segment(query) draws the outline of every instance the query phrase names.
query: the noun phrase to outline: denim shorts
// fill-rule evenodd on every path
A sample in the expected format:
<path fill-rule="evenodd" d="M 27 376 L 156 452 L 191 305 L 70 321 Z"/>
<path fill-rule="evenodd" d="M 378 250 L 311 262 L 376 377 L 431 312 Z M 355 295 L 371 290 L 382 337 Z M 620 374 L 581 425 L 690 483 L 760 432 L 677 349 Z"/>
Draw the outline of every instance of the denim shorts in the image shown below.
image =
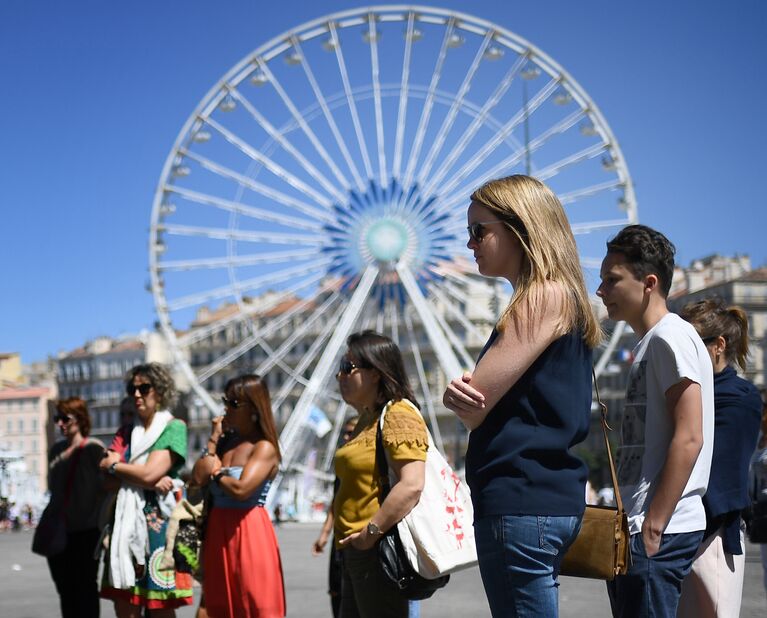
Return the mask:
<path fill-rule="evenodd" d="M 576 537 L 581 525 L 582 516 L 520 516 L 499 515 L 482 517 L 475 522 L 475 536 L 481 576 L 493 617 L 526 618 L 530 617 L 555 618 L 558 614 L 558 586 L 557 577 L 562 556 Z"/>

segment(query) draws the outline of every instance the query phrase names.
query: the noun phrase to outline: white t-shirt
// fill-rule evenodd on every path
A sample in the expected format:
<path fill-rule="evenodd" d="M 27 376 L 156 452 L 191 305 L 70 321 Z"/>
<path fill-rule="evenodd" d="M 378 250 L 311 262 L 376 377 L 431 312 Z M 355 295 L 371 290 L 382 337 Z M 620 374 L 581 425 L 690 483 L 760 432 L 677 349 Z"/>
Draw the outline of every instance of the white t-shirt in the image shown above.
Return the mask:
<path fill-rule="evenodd" d="M 704 530 L 707 524 L 702 499 L 708 484 L 713 448 L 714 422 L 713 369 L 707 350 L 694 328 L 676 314 L 669 313 L 647 332 L 634 349 L 634 360 L 629 375 L 621 433 L 621 445 L 617 450 L 618 473 L 621 495 L 629 520 L 630 534 L 641 532 L 641 527 L 658 482 L 673 434 L 673 424 L 666 406 L 665 392 L 686 377 L 701 386 L 703 415 L 703 445 L 687 484 L 664 533 L 674 534 Z"/>

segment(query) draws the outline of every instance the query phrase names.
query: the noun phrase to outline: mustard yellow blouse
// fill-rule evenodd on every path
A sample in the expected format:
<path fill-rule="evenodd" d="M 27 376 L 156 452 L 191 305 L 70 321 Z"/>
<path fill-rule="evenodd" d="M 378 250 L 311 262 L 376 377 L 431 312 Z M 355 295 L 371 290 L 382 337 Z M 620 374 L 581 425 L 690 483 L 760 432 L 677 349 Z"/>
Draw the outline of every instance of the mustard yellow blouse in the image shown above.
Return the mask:
<path fill-rule="evenodd" d="M 380 486 L 375 459 L 377 419 L 335 452 L 335 471 L 340 483 L 333 504 L 335 542 L 355 532 L 361 531 L 379 509 L 378 495 Z M 425 461 L 428 448 L 428 438 L 425 424 L 419 413 L 408 403 L 399 400 L 390 406 L 384 419 L 383 434 L 383 443 L 390 459 L 398 461 Z"/>

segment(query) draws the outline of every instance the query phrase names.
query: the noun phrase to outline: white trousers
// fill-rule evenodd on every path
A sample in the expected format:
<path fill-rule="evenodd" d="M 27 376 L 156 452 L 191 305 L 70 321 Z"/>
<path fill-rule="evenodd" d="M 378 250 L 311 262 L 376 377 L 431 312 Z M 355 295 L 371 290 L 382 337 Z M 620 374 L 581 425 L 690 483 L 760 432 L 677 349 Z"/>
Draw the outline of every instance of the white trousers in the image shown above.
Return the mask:
<path fill-rule="evenodd" d="M 745 554 L 735 555 L 724 552 L 722 544 L 722 528 L 715 534 L 707 538 L 701 545 L 694 559 L 691 571 L 683 582 L 681 595 L 677 613 L 677 618 L 739 618 L 744 578 Z M 744 548 L 744 528 L 740 533 L 741 544 Z"/>

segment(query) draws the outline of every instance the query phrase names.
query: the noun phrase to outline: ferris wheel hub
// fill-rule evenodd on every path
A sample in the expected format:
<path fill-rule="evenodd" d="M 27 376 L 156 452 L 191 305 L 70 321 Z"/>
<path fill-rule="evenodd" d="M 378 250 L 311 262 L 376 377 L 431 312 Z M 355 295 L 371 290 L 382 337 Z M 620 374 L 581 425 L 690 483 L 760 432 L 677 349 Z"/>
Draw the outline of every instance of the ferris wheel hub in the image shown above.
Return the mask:
<path fill-rule="evenodd" d="M 368 230 L 365 239 L 370 254 L 377 260 L 383 262 L 390 262 L 399 259 L 407 248 L 408 242 L 408 230 L 403 223 L 392 218 L 384 217 L 373 223 Z"/>

